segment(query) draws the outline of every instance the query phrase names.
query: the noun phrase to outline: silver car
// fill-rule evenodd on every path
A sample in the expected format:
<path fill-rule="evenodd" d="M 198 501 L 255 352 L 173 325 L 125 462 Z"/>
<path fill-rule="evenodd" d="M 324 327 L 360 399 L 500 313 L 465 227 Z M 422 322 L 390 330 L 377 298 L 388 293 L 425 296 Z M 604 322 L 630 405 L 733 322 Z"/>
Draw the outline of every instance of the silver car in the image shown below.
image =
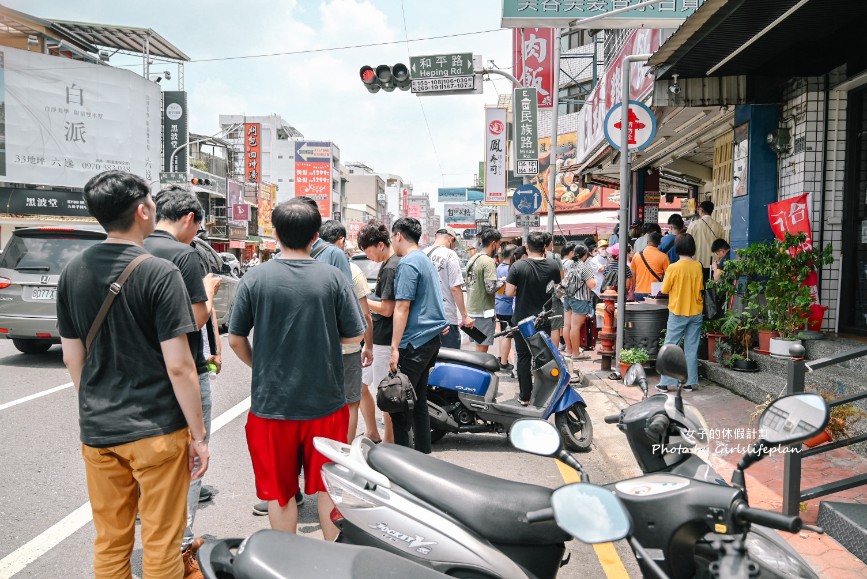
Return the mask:
<path fill-rule="evenodd" d="M 240 277 L 241 273 L 241 265 L 239 261 L 235 255 L 231 253 L 227 252 L 219 252 L 219 255 L 222 259 L 224 264 L 227 264 L 230 268 L 232 274 L 236 277 Z"/>
<path fill-rule="evenodd" d="M 61 343 L 57 329 L 56 302 L 57 284 L 62 270 L 71 259 L 89 247 L 105 239 L 106 233 L 96 226 L 86 227 L 40 227 L 15 230 L 0 258 L 0 335 L 12 340 L 15 347 L 24 354 L 42 354 L 54 344 Z M 222 284 L 214 301 L 220 326 L 227 325 L 238 282 L 213 249 L 201 240 L 196 240 L 196 248 L 211 272 L 222 277 Z"/>

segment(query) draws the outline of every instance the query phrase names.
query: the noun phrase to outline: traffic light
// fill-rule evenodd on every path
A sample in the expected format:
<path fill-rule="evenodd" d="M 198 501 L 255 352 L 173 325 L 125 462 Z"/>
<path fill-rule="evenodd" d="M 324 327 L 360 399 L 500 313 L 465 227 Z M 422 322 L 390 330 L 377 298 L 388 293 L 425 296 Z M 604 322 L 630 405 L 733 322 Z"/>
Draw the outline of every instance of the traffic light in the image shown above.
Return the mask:
<path fill-rule="evenodd" d="M 213 183 L 210 179 L 206 178 L 192 178 L 190 182 L 192 185 L 203 186 L 209 186 Z"/>
<path fill-rule="evenodd" d="M 359 73 L 362 81 L 369 92 L 374 93 L 384 89 L 387 92 L 391 92 L 396 88 L 405 91 L 410 89 L 411 79 L 408 67 L 405 64 L 399 63 L 391 67 L 387 65 L 380 65 L 374 69 L 373 67 L 366 65 L 361 68 Z"/>

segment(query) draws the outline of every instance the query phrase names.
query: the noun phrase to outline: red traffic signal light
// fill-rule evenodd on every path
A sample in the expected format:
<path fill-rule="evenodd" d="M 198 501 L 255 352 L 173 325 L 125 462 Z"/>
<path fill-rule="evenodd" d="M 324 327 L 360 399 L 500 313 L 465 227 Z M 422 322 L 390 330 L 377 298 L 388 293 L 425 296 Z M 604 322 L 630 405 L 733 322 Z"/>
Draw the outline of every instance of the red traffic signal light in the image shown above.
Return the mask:
<path fill-rule="evenodd" d="M 360 70 L 360 76 L 362 81 L 369 92 L 374 93 L 378 92 L 381 88 L 376 79 L 376 75 L 372 67 L 365 65 Z"/>
<path fill-rule="evenodd" d="M 359 73 L 362 81 L 369 92 L 374 93 L 383 90 L 390 92 L 397 88 L 404 90 L 409 90 L 411 83 L 411 79 L 409 69 L 405 64 L 400 63 L 391 67 L 387 65 L 380 65 L 375 68 L 366 65 L 361 68 Z"/>
<path fill-rule="evenodd" d="M 192 178 L 190 182 L 191 182 L 192 185 L 203 186 L 210 186 L 212 183 L 210 179 L 204 178 Z"/>

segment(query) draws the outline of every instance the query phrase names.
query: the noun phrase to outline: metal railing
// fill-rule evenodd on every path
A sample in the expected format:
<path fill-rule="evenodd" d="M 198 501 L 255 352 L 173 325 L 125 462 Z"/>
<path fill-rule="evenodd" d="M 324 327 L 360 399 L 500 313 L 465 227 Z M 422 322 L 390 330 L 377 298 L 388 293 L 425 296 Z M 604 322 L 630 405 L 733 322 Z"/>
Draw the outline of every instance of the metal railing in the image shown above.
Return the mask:
<path fill-rule="evenodd" d="M 803 459 L 859 443 L 867 441 L 867 434 L 861 434 L 847 439 L 821 445 L 798 452 L 787 452 L 784 456 L 783 499 L 783 514 L 790 516 L 798 515 L 801 502 L 839 492 L 867 484 L 867 472 L 857 475 L 833 481 L 805 490 L 801 490 L 801 471 Z M 867 347 L 855 349 L 838 355 L 807 362 L 803 357 L 789 360 L 787 370 L 787 394 L 804 392 L 806 372 L 815 370 L 862 357 L 867 356 Z M 831 408 L 867 399 L 867 391 L 836 399 L 827 403 Z M 799 354 L 803 355 L 803 348 Z"/>

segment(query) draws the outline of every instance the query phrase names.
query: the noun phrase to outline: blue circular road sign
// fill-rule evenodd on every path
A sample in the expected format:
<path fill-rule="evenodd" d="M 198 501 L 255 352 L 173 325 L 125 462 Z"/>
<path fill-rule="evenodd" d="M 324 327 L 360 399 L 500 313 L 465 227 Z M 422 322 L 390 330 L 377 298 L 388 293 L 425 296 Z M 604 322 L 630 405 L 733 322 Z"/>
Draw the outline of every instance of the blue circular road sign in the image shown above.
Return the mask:
<path fill-rule="evenodd" d="M 513 205 L 518 212 L 524 214 L 533 214 L 541 208 L 542 202 L 542 194 L 538 188 L 529 184 L 525 184 L 516 189 L 512 199 Z"/>
<path fill-rule="evenodd" d="M 651 109 L 641 102 L 630 99 L 628 107 L 628 116 L 627 137 L 629 150 L 643 150 L 652 142 L 656 134 L 657 127 L 655 115 Z M 604 130 L 604 135 L 609 144 L 616 150 L 620 150 L 621 128 L 621 104 L 618 103 L 611 108 L 606 115 L 603 126 Z"/>

